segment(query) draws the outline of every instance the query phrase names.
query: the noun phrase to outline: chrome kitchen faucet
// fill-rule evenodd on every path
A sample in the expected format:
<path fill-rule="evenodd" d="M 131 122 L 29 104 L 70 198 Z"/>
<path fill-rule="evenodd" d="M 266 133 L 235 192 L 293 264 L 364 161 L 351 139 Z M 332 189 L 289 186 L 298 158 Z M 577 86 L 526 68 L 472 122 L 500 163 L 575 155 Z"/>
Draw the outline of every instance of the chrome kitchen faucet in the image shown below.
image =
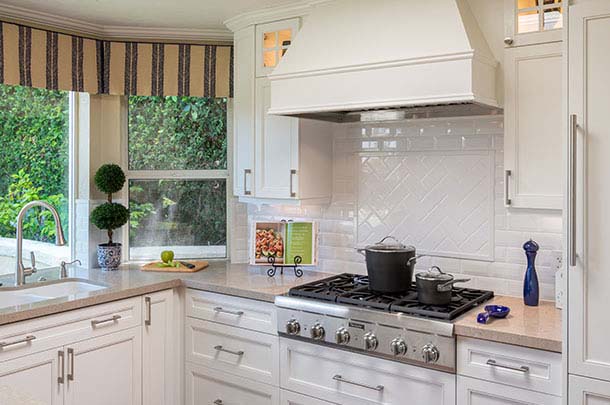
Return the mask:
<path fill-rule="evenodd" d="M 16 258 L 15 285 L 18 286 L 24 285 L 26 281 L 26 277 L 31 275 L 36 272 L 34 252 L 31 252 L 31 267 L 26 268 L 23 263 L 22 257 L 23 241 L 23 220 L 26 214 L 29 209 L 37 206 L 45 208 L 51 212 L 53 216 L 56 228 L 56 239 L 55 244 L 58 246 L 64 246 L 66 243 L 59 215 L 56 209 L 51 205 L 43 201 L 33 201 L 26 204 L 20 211 L 17 216 L 16 235 L 17 247 Z"/>

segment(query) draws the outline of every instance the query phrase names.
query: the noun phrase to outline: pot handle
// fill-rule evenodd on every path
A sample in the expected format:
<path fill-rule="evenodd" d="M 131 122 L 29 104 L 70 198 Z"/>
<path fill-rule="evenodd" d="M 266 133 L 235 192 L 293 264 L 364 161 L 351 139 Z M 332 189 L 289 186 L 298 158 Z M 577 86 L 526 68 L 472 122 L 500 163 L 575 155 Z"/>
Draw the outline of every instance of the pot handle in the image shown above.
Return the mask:
<path fill-rule="evenodd" d="M 359 253 L 365 257 L 366 257 L 366 253 L 365 255 L 366 249 L 362 248 L 356 248 L 355 250 Z"/>
<path fill-rule="evenodd" d="M 441 284 L 437 286 L 437 291 L 441 292 L 450 290 L 453 285 L 454 284 L 459 283 L 463 283 L 471 281 L 471 279 L 454 279 L 442 284 Z"/>
<path fill-rule="evenodd" d="M 421 255 L 417 255 L 409 259 L 406 264 L 407 266 L 411 266 L 411 263 L 414 262 L 416 263 L 419 258 L 423 257 L 427 257 L 430 255 L 422 254 Z"/>
<path fill-rule="evenodd" d="M 404 245 L 396 238 L 390 235 L 389 235 L 385 237 L 380 241 L 375 244 L 378 245 L 384 244 L 384 242 L 388 239 L 390 239 L 394 241 L 396 246 L 404 247 Z"/>

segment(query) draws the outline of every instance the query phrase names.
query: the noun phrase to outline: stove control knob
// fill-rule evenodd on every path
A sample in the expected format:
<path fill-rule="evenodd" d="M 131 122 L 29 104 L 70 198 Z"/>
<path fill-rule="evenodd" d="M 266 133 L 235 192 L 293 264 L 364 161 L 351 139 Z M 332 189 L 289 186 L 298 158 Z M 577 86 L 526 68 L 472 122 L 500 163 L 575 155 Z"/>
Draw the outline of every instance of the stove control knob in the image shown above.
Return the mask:
<path fill-rule="evenodd" d="M 290 319 L 286 324 L 286 330 L 287 334 L 292 335 L 298 335 L 300 332 L 301 328 L 299 322 L 295 319 Z"/>
<path fill-rule="evenodd" d="M 343 327 L 341 327 L 336 331 L 335 336 L 335 340 L 337 344 L 344 345 L 348 344 L 350 340 L 350 335 L 347 329 Z"/>
<path fill-rule="evenodd" d="M 373 332 L 367 332 L 363 337 L 364 342 L 365 346 L 365 350 L 370 351 L 374 351 L 377 349 L 378 345 L 378 340 L 376 336 L 375 336 Z"/>
<path fill-rule="evenodd" d="M 325 330 L 324 328 L 321 324 L 317 323 L 311 327 L 310 332 L 312 338 L 316 340 L 324 340 L 325 334 Z"/>
<path fill-rule="evenodd" d="M 391 353 L 395 356 L 401 356 L 406 354 L 407 350 L 407 346 L 405 340 L 401 338 L 396 338 L 391 341 L 390 345 L 390 349 Z"/>
<path fill-rule="evenodd" d="M 425 363 L 436 363 L 439 359 L 440 355 L 439 351 L 436 346 L 430 343 L 427 343 L 422 349 L 422 356 Z"/>

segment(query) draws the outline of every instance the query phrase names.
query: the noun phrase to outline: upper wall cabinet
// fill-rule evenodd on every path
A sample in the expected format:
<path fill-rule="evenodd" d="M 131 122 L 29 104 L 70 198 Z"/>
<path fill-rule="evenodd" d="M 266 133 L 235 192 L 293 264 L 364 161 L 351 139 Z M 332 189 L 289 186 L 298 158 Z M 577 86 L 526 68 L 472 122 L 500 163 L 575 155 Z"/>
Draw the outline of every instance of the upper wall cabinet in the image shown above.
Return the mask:
<path fill-rule="evenodd" d="M 285 20 L 245 27 L 235 32 L 235 85 L 234 114 L 234 193 L 241 201 L 255 203 L 324 203 L 329 201 L 332 190 L 332 136 L 332 124 L 290 117 L 277 116 L 268 114 L 271 97 L 271 88 L 267 76 L 280 61 L 298 30 L 301 18 L 292 18 Z"/>
<path fill-rule="evenodd" d="M 564 12 L 564 3 L 568 0 L 505 0 L 505 38 L 504 42 L 507 47 L 537 44 L 562 40 L 561 28 L 563 28 Z"/>
<path fill-rule="evenodd" d="M 256 77 L 264 77 L 271 73 L 276 66 L 287 51 L 300 27 L 300 18 L 293 18 L 280 21 L 256 25 Z"/>
<path fill-rule="evenodd" d="M 562 152 L 562 67 L 562 42 L 555 42 L 532 46 L 518 47 L 505 49 L 505 106 L 504 110 L 505 130 L 504 142 L 505 194 L 505 202 L 507 206 L 519 208 L 562 209 L 562 204 L 563 161 Z"/>

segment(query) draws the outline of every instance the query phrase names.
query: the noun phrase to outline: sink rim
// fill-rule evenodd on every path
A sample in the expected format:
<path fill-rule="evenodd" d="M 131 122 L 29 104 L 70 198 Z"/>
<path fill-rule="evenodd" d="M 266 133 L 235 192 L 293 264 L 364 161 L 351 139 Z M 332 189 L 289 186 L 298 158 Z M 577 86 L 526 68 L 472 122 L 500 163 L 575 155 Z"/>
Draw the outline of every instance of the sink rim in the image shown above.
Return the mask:
<path fill-rule="evenodd" d="M 26 291 L 29 289 L 37 288 L 52 285 L 69 283 L 70 282 L 87 284 L 99 287 L 103 287 L 100 289 L 105 289 L 111 287 L 104 283 L 87 279 L 75 277 L 69 277 L 60 279 L 29 283 L 21 286 L 10 285 L 4 286 L 0 286 L 0 293 L 5 292 L 11 292 Z M 99 290 L 90 291 L 90 292 L 99 291 Z"/>

